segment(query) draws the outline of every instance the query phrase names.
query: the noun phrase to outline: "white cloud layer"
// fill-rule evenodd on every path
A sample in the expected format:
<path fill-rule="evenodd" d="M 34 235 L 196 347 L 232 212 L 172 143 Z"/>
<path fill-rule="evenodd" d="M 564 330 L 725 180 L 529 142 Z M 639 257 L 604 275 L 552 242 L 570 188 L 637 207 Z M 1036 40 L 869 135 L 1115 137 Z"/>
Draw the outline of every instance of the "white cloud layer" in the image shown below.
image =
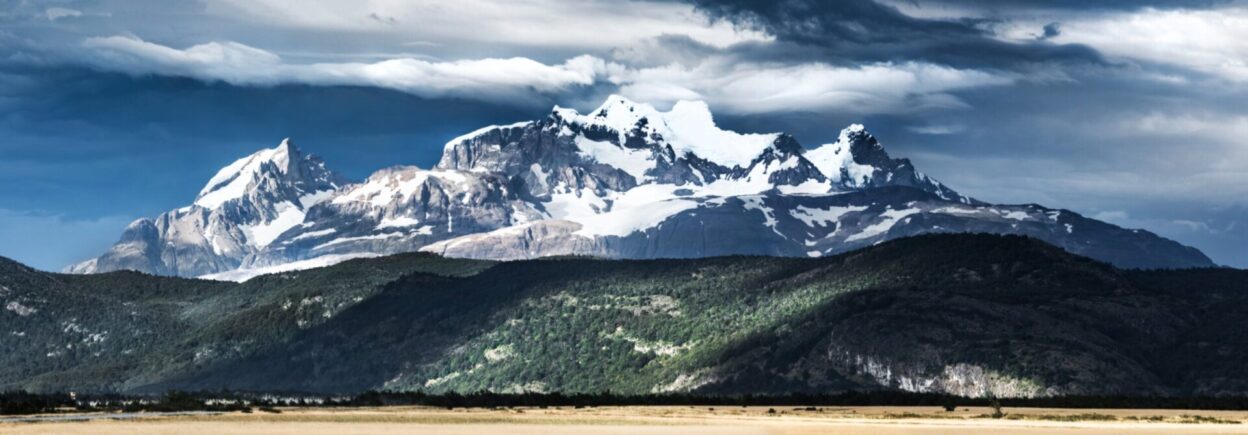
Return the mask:
<path fill-rule="evenodd" d="M 755 31 L 735 28 L 727 22 L 711 22 L 687 4 L 676 2 L 647 1 L 471 0 L 420 2 L 392 0 L 329 0 L 312 2 L 300 0 L 207 0 L 206 11 L 216 15 L 259 22 L 272 26 L 306 30 L 385 34 L 406 38 L 413 42 L 428 41 L 475 41 L 548 47 L 601 48 L 607 49 L 666 34 L 686 35 L 700 42 L 721 47 L 743 41 L 771 39 L 768 35 Z"/>
<path fill-rule="evenodd" d="M 635 99 L 662 105 L 685 99 L 705 100 L 720 110 L 741 114 L 779 112 L 836 110 L 853 113 L 903 112 L 936 108 L 956 108 L 966 106 L 949 92 L 970 88 L 1009 84 L 1014 77 L 975 70 L 965 70 L 921 62 L 879 63 L 848 67 L 820 63 L 778 64 L 735 61 L 723 55 L 710 56 L 691 66 L 678 63 L 660 66 L 639 68 L 584 54 L 550 66 L 524 57 L 446 61 L 400 58 L 370 63 L 288 63 L 275 53 L 234 42 L 213 42 L 177 49 L 127 36 L 89 38 L 82 44 L 91 50 L 90 60 L 96 67 L 136 74 L 174 75 L 241 85 L 265 85 L 290 84 L 376 86 L 428 97 L 448 96 L 517 101 L 536 94 L 555 95 L 582 87 L 604 85 L 618 88 L 618 92 Z"/>
<path fill-rule="evenodd" d="M 681 99 L 707 100 L 718 108 L 741 114 L 795 111 L 823 111 L 832 110 L 858 114 L 913 111 L 925 109 L 966 107 L 962 102 L 947 92 L 977 87 L 1008 84 L 1014 80 L 1010 77 L 981 71 L 957 69 L 928 63 L 915 62 L 893 63 L 887 62 L 848 67 L 828 65 L 823 63 L 779 64 L 732 62 L 727 59 L 712 57 L 696 66 L 688 67 L 677 64 L 626 71 L 620 80 L 622 93 L 634 99 L 652 102 L 670 102 Z"/>
<path fill-rule="evenodd" d="M 1050 40 L 1063 44 L 1074 43 L 1088 45 L 1108 55 L 1176 66 L 1237 82 L 1248 82 L 1248 6 L 1241 5 L 1205 10 L 1172 9 L 1162 10 L 1147 8 L 1132 12 L 1108 13 L 1091 13 L 1080 16 L 1050 17 L 1021 21 L 1003 30 L 1003 36 L 1017 40 L 1033 39 L 1044 25 L 1060 18 L 1060 33 Z"/>
<path fill-rule="evenodd" d="M 44 14 L 48 21 L 55 21 L 59 19 L 73 17 L 80 17 L 84 14 L 78 10 L 60 7 L 53 7 L 45 10 Z"/>
<path fill-rule="evenodd" d="M 593 85 L 604 63 L 599 59 L 587 56 L 576 57 L 558 65 L 546 65 L 527 58 L 487 59 L 438 62 L 409 58 L 394 59 L 371 63 L 335 63 L 289 64 L 275 53 L 233 42 L 213 42 L 177 49 L 126 36 L 88 38 L 83 45 L 93 50 L 93 62 L 98 67 L 131 73 L 185 76 L 210 81 L 222 81 L 237 85 L 272 85 L 294 83 L 318 85 L 342 85 L 373 86 L 398 90 L 426 97 L 456 96 L 505 99 L 522 97 L 532 92 L 555 93 L 573 86 Z"/>

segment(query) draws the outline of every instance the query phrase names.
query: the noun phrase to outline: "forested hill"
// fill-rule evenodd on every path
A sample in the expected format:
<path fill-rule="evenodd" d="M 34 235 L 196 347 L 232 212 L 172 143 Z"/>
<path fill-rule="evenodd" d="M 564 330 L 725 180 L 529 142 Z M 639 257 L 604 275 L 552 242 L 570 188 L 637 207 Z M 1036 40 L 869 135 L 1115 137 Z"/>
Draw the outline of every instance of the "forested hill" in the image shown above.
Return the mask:
<path fill-rule="evenodd" d="M 885 388 L 969 395 L 1034 396 L 1073 394 L 1248 394 L 1248 335 L 1241 326 L 1248 313 L 1248 272 L 1236 270 L 1122 271 L 1025 237 L 979 235 L 930 235 L 896 240 L 829 258 L 728 257 L 686 260 L 606 260 L 566 258 L 495 263 L 416 254 L 353 260 L 332 267 L 258 277 L 241 284 L 149 276 L 128 271 L 86 276 L 42 273 L 8 261 L 0 264 L 0 389 L 150 392 L 172 389 L 238 389 L 258 391 L 354 392 L 370 389 L 442 391 L 693 392 L 709 394 L 819 392 Z"/>

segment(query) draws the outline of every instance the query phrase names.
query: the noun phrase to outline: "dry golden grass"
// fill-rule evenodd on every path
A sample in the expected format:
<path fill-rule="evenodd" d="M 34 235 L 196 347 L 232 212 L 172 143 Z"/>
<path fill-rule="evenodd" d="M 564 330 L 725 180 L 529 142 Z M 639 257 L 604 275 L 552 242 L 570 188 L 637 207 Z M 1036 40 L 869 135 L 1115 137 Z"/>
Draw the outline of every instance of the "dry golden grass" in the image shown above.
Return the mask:
<path fill-rule="evenodd" d="M 648 435 L 685 434 L 758 434 L 801 435 L 827 433 L 854 435 L 924 434 L 1107 434 L 1130 433 L 1157 434 L 1248 434 L 1248 412 L 1161 410 L 1006 409 L 1008 419 L 981 418 L 992 411 L 986 408 L 970 408 L 949 412 L 933 407 L 816 407 L 620 407 L 525 409 L 446 409 L 411 407 L 329 409 L 285 409 L 279 414 L 264 413 L 166 417 L 160 416 L 121 421 L 101 420 L 82 422 L 0 423 L 0 434 L 204 435 L 208 434 L 273 435 L 386 434 L 505 434 L 538 435 L 582 434 L 601 435 L 628 434 Z"/>

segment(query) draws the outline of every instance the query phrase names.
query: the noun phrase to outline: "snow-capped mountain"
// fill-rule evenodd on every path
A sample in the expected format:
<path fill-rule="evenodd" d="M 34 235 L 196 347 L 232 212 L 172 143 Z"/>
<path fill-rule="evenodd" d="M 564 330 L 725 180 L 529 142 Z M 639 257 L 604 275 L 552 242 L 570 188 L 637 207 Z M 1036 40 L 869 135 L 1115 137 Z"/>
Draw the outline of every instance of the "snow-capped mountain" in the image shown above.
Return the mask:
<path fill-rule="evenodd" d="M 302 223 L 289 229 L 267 248 L 245 258 L 242 265 L 245 271 L 278 266 L 289 262 L 328 257 L 336 259 L 414 251 L 430 243 L 462 235 L 497 229 L 545 217 L 533 204 L 520 199 L 507 185 L 507 179 L 493 175 L 454 170 L 426 170 L 408 166 L 380 170 L 363 182 L 343 187 L 329 200 L 311 209 Z"/>
<path fill-rule="evenodd" d="M 866 188 L 894 185 L 914 187 L 934 194 L 943 199 L 973 204 L 974 200 L 953 191 L 939 182 L 916 170 L 908 159 L 893 159 L 885 151 L 882 145 L 860 124 L 854 124 L 841 131 L 837 142 L 823 145 L 805 153 L 804 157 L 810 161 L 822 172 L 827 175 L 836 186 L 842 190 L 858 190 Z"/>
<path fill-rule="evenodd" d="M 512 259 L 571 254 L 623 258 L 693 257 L 736 254 L 819 256 L 834 254 L 899 237 L 932 232 L 981 232 L 1023 234 L 1042 239 L 1071 251 L 1127 267 L 1181 267 L 1213 265 L 1201 252 L 1144 231 L 1124 229 L 1069 212 L 1032 205 L 992 205 L 967 197 L 916 170 L 909 160 L 891 158 L 877 139 L 856 123 L 843 130 L 836 141 L 807 150 L 788 134 L 743 134 L 718 128 L 706 103 L 681 101 L 666 112 L 613 95 L 601 107 L 586 114 L 556 106 L 545 119 L 480 129 L 449 141 L 436 168 L 428 169 L 404 166 L 383 169 L 360 183 L 344 184 L 315 157 L 304 157 L 288 142 L 237 161 L 212 178 L 192 206 L 133 223 L 109 253 L 70 268 L 74 273 L 132 269 L 155 273 L 241 279 L 257 274 L 327 264 L 349 258 L 420 250 L 461 257 Z"/>
<path fill-rule="evenodd" d="M 192 205 L 164 213 L 154 219 L 139 219 L 129 225 L 118 243 L 99 257 L 68 267 L 69 272 L 88 273 L 127 269 L 167 275 L 195 276 L 237 269 L 247 255 L 265 250 L 279 235 L 304 221 L 306 212 L 312 207 L 332 197 L 344 181 L 315 156 L 305 156 L 288 140 L 283 140 L 278 147 L 262 150 L 238 160 L 222 169 L 204 186 Z"/>

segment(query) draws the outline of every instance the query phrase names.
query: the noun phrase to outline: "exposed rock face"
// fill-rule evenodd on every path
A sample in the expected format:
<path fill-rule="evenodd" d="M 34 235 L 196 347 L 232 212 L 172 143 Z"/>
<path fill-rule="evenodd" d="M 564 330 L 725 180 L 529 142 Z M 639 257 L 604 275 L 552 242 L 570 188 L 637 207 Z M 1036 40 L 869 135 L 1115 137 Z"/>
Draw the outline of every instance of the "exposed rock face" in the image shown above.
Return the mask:
<path fill-rule="evenodd" d="M 340 176 L 326 168 L 324 162 L 317 157 L 303 154 L 287 139 L 277 147 L 263 150 L 237 161 L 218 172 L 200 192 L 193 205 L 164 213 L 154 219 L 140 219 L 128 226 L 118 243 L 102 256 L 68 267 L 68 273 L 89 273 L 128 269 L 164 275 L 195 276 L 236 269 L 247 256 L 265 249 L 283 232 L 303 222 L 308 209 L 331 197 L 344 182 Z"/>
<path fill-rule="evenodd" d="M 415 251 L 429 243 L 465 234 L 473 234 L 543 218 L 543 214 L 506 187 L 506 180 L 493 175 L 453 170 L 423 170 L 413 167 L 396 167 L 377 172 L 364 182 L 343 188 L 333 199 L 313 208 L 302 224 L 284 233 L 269 248 L 249 256 L 243 262 L 243 267 L 250 268 L 269 266 L 327 255 L 384 254 Z"/>
<path fill-rule="evenodd" d="M 858 190 L 871 187 L 896 186 L 907 186 L 930 192 L 943 199 L 971 204 L 976 201 L 968 197 L 961 195 L 937 181 L 916 170 L 908 159 L 894 159 L 890 157 L 879 142 L 859 124 L 854 124 L 841 131 L 837 142 L 823 145 L 806 153 L 805 157 L 811 161 L 843 190 Z"/>
<path fill-rule="evenodd" d="M 835 195 L 786 195 L 773 192 L 737 197 L 699 200 L 697 206 L 672 215 L 652 227 L 622 236 L 582 237 L 582 224 L 563 220 L 548 220 L 434 243 L 421 250 L 454 257 L 522 259 L 553 255 L 582 255 L 619 258 L 690 258 L 725 255 L 827 256 L 872 245 L 885 240 L 930 233 L 985 233 L 1026 235 L 1053 243 L 1071 252 L 1105 260 L 1126 267 L 1148 268 L 1208 266 L 1200 252 L 1142 230 L 1127 230 L 1064 210 L 1055 210 L 1036 205 L 995 205 L 949 201 L 930 193 L 903 187 L 889 187 Z"/>
<path fill-rule="evenodd" d="M 834 254 L 900 237 L 933 232 L 979 232 L 1031 235 L 1077 253 L 1126 267 L 1189 267 L 1214 265 L 1201 252 L 1141 230 L 1127 230 L 1066 211 L 1031 205 L 992 205 L 967 197 L 916 170 L 909 160 L 891 158 L 877 139 L 856 123 L 843 130 L 836 141 L 807 151 L 787 134 L 742 134 L 717 128 L 704 102 L 680 102 L 666 112 L 613 95 L 599 108 L 586 114 L 556 106 L 544 120 L 483 128 L 449 141 L 436 168 L 395 167 L 379 171 L 361 183 L 346 185 L 314 157 L 305 157 L 287 143 L 241 160 L 221 171 L 201 192 L 194 205 L 134 223 L 109 253 L 70 268 L 74 273 L 132 269 L 161 274 L 194 276 L 227 271 L 235 278 L 247 271 L 316 258 L 345 258 L 421 250 L 462 257 L 512 259 L 559 255 L 588 255 L 618 258 L 698 257 L 735 254 L 813 256 Z"/>

